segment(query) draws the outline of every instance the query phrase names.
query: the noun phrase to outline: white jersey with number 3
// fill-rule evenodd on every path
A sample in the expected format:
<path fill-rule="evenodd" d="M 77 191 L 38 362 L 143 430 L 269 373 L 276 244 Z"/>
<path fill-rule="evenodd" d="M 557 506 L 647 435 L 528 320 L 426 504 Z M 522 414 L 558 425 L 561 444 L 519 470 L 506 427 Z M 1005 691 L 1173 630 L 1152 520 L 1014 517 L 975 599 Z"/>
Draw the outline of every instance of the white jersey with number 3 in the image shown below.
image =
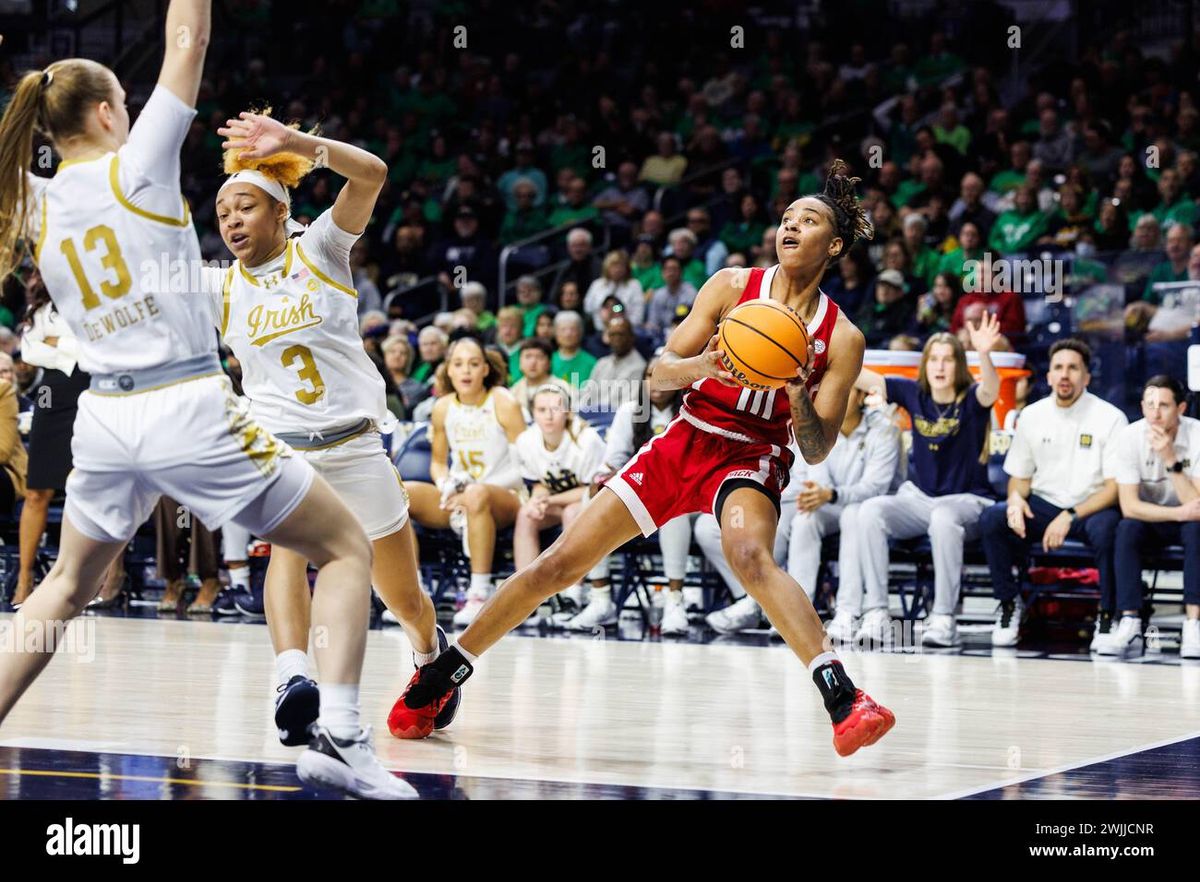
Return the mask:
<path fill-rule="evenodd" d="M 379 424 L 388 422 L 383 378 L 364 350 L 358 324 L 356 296 L 348 256 L 358 236 L 339 229 L 327 210 L 299 237 L 288 241 L 282 254 L 263 265 L 249 269 L 239 261 L 223 273 L 218 290 L 208 283 L 213 320 L 242 366 L 242 387 L 250 400 L 253 416 L 272 432 L 319 432 L 348 427 L 365 418 Z"/>
<path fill-rule="evenodd" d="M 149 99 L 121 149 L 90 159 L 63 162 L 51 180 L 30 176 L 34 198 L 28 209 L 36 262 L 56 308 L 79 340 L 79 365 L 87 372 L 107 374 L 153 367 L 215 351 L 216 340 L 202 306 L 198 238 L 180 188 L 180 149 L 196 111 L 160 85 Z"/>

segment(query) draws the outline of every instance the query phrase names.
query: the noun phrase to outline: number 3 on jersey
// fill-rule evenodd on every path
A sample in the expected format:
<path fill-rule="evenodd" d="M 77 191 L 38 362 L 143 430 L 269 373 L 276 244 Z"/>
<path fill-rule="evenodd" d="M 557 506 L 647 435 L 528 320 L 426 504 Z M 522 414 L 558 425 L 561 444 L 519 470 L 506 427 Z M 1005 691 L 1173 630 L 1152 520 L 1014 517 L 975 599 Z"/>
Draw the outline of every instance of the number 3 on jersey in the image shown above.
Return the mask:
<path fill-rule="evenodd" d="M 101 258 L 101 266 L 107 271 L 116 272 L 116 281 L 106 279 L 100 283 L 100 292 L 112 299 L 120 299 L 131 289 L 132 281 L 128 267 L 123 258 L 119 244 L 112 229 L 105 225 L 98 225 L 86 231 L 83 240 L 84 249 L 89 253 L 95 251 L 98 245 L 103 244 L 104 252 Z M 60 247 L 80 288 L 84 307 L 89 310 L 100 306 L 100 300 L 85 275 L 74 240 L 68 238 L 61 241 Z"/>
<path fill-rule="evenodd" d="M 297 360 L 301 363 L 297 376 L 306 385 L 294 392 L 297 399 L 305 405 L 313 405 L 324 396 L 326 387 L 313 358 L 311 351 L 308 347 L 298 344 L 287 347 L 282 353 L 281 360 L 283 367 L 290 369 Z"/>

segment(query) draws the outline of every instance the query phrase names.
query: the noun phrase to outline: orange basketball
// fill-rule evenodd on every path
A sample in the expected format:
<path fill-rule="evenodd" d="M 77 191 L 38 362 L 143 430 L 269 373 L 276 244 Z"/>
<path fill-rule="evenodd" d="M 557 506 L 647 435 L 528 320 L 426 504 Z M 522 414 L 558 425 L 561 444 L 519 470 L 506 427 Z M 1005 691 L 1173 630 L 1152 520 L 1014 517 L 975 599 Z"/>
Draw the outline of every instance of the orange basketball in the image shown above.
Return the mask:
<path fill-rule="evenodd" d="M 737 382 L 751 389 L 769 389 L 781 387 L 796 375 L 796 370 L 807 363 L 809 336 L 803 321 L 795 311 L 775 300 L 763 298 L 748 301 L 735 307 L 720 324 L 718 346 L 724 353 L 724 364 Z"/>

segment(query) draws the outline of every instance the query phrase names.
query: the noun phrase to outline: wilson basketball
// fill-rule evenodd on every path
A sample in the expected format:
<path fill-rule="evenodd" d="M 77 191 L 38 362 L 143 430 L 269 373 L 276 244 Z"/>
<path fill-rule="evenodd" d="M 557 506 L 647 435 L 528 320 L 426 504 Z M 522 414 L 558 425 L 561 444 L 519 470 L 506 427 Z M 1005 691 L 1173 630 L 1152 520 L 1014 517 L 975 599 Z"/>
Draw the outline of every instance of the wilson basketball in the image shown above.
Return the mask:
<path fill-rule="evenodd" d="M 720 324 L 718 345 L 724 352 L 724 364 L 737 382 L 751 389 L 768 389 L 781 387 L 796 375 L 796 370 L 807 363 L 809 336 L 801 317 L 793 310 L 775 300 L 763 298 L 748 301 L 735 307 Z"/>

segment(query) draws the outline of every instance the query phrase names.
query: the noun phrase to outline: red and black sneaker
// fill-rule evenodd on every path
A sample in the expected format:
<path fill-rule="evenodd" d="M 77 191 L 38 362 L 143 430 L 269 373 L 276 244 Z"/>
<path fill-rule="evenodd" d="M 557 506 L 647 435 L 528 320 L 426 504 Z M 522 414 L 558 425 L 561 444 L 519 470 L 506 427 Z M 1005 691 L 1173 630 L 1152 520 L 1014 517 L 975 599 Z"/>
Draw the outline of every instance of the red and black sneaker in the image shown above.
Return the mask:
<path fill-rule="evenodd" d="M 439 660 L 421 667 L 414 674 L 405 690 L 393 706 L 388 718 L 388 728 L 394 737 L 406 739 L 418 739 L 428 737 L 434 729 L 444 708 L 458 693 L 457 685 L 470 674 L 470 666 L 465 663 L 450 676 L 438 664 Z"/>
<path fill-rule="evenodd" d="M 833 724 L 834 730 L 833 744 L 838 754 L 844 757 L 855 753 L 859 748 L 872 745 L 886 734 L 895 724 L 895 716 L 890 710 L 874 701 L 863 690 L 858 689 L 848 714 L 840 721 Z"/>

